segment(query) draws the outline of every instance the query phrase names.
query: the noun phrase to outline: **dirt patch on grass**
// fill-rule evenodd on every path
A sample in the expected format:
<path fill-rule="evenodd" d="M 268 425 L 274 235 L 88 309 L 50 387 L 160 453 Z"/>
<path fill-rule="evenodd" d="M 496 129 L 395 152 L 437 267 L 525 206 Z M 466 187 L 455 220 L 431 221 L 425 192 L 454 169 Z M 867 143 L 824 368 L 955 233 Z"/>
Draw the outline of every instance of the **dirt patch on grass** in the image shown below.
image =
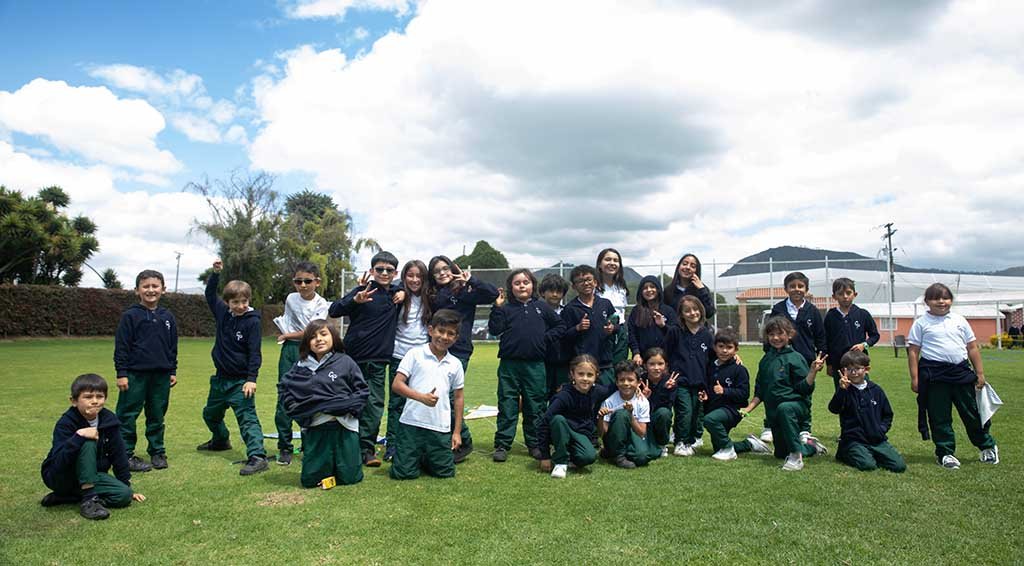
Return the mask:
<path fill-rule="evenodd" d="M 290 492 L 275 492 L 266 494 L 257 504 L 260 506 L 282 506 L 299 505 L 305 503 L 305 497 L 302 493 Z"/>

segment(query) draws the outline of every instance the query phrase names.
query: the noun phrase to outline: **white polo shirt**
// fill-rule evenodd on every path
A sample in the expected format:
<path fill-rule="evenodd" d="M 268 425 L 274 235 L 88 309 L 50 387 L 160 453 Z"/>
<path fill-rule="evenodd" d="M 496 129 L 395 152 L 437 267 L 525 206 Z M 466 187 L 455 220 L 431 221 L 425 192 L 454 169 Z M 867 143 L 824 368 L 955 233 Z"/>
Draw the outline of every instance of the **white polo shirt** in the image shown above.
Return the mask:
<path fill-rule="evenodd" d="M 976 339 L 972 329 L 967 321 L 962 315 L 951 312 L 944 316 L 936 316 L 926 311 L 924 315 L 915 320 L 907 337 L 908 343 L 921 347 L 921 357 L 930 360 L 958 364 L 968 358 L 966 345 Z"/>
<path fill-rule="evenodd" d="M 603 418 L 605 422 L 610 422 L 614 412 L 622 408 L 628 400 L 633 406 L 633 415 L 635 420 L 639 423 L 650 423 L 650 407 L 648 399 L 639 393 L 635 394 L 633 398 L 629 400 L 622 399 L 621 395 L 617 390 L 603 402 L 601 407 L 611 409 L 612 413 L 605 414 Z"/>
<path fill-rule="evenodd" d="M 398 371 L 407 376 L 407 386 L 420 393 L 430 393 L 433 389 L 439 400 L 433 408 L 412 399 L 407 399 L 399 421 L 404 424 L 444 433 L 451 432 L 452 409 L 449 399 L 449 392 L 464 388 L 464 372 L 460 361 L 448 352 L 441 361 L 431 352 L 429 343 L 410 349 L 399 364 Z"/>
<path fill-rule="evenodd" d="M 293 292 L 286 297 L 284 314 L 274 321 L 280 320 L 278 327 L 283 333 L 302 332 L 311 320 L 327 319 L 330 304 L 321 296 L 317 294 L 310 300 L 304 300 L 298 292 Z"/>

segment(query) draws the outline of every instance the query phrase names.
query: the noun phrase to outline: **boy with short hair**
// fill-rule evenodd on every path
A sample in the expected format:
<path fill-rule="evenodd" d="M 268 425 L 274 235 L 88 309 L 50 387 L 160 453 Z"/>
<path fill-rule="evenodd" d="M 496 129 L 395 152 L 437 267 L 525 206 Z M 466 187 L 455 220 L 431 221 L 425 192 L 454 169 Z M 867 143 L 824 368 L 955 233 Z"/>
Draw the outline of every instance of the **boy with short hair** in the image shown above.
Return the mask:
<path fill-rule="evenodd" d="M 828 406 L 830 412 L 839 415 L 841 430 L 840 440 L 836 455 L 837 460 L 862 471 L 873 470 L 880 467 L 896 473 L 906 471 L 905 461 L 893 446 L 887 442 L 887 433 L 892 424 L 893 412 L 884 390 L 875 382 L 867 380 L 870 369 L 870 359 L 867 352 L 852 350 L 842 356 L 840 363 L 841 370 L 836 391 Z"/>
<path fill-rule="evenodd" d="M 739 337 L 735 330 L 727 328 L 719 331 L 714 338 L 714 349 L 716 358 L 708 367 L 705 388 L 700 395 L 705 405 L 704 427 L 710 433 L 714 453 L 711 457 L 722 462 L 736 459 L 738 452 L 768 453 L 770 451 L 766 444 L 753 435 L 749 435 L 745 440 L 734 444 L 729 437 L 729 432 L 738 425 L 744 416 L 740 411 L 746 407 L 750 393 L 748 369 L 735 361 L 739 346 Z"/>
<path fill-rule="evenodd" d="M 635 364 L 631 361 L 623 361 L 615 365 L 615 379 L 618 390 L 603 401 L 598 412 L 597 430 L 603 439 L 605 447 L 602 455 L 613 460 L 616 466 L 625 469 L 636 469 L 661 456 L 662 450 L 658 447 L 650 445 L 646 439 L 651 419 L 650 405 L 648 399 L 638 391 L 639 381 Z"/>
<path fill-rule="evenodd" d="M 263 434 L 255 408 L 256 381 L 261 364 L 261 325 L 259 313 L 249 306 L 252 292 L 248 282 L 233 280 L 224 285 L 223 300 L 216 294 L 223 263 L 216 259 L 206 285 L 205 294 L 208 305 L 216 320 L 216 338 L 211 354 L 216 370 L 210 381 L 210 389 L 206 405 L 203 410 L 203 419 L 213 436 L 210 440 L 196 447 L 201 451 L 222 451 L 231 449 L 228 430 L 224 423 L 225 412 L 230 406 L 238 422 L 240 433 L 246 445 L 247 461 L 240 471 L 240 475 L 246 476 L 265 471 L 268 467 L 263 441 Z"/>
<path fill-rule="evenodd" d="M 428 325 L 429 342 L 409 351 L 401 362 L 392 385 L 392 392 L 407 399 L 395 435 L 396 450 L 389 473 L 392 479 L 416 479 L 422 470 L 435 477 L 444 478 L 455 477 L 455 452 L 463 442 L 460 434 L 464 404 L 463 392 L 464 374 L 461 362 L 448 351 L 458 338 L 461 315 L 450 309 L 441 309 L 433 314 Z M 454 391 L 453 402 L 449 403 L 449 391 Z"/>
<path fill-rule="evenodd" d="M 562 341 L 560 340 L 548 345 L 545 358 L 547 392 L 546 396 L 549 400 L 562 385 L 568 382 L 568 356 Z M 563 309 L 562 300 L 568 291 L 569 285 L 559 274 L 549 273 L 541 280 L 538 293 L 556 313 L 561 315 Z"/>
<path fill-rule="evenodd" d="M 313 320 L 327 319 L 329 306 L 328 302 L 316 292 L 321 282 L 319 267 L 313 263 L 304 261 L 295 264 L 292 281 L 295 291 L 286 297 L 283 315 L 274 320 L 281 332 L 278 339 L 282 346 L 278 366 L 278 379 L 279 383 L 299 359 L 300 343 L 306 326 Z M 292 442 L 292 419 L 287 415 L 280 396 L 278 396 L 275 414 L 275 424 L 278 436 L 277 444 L 279 452 L 276 462 L 280 465 L 287 465 L 291 463 L 294 450 Z"/>
<path fill-rule="evenodd" d="M 350 323 L 344 337 L 344 345 L 347 353 L 358 365 L 369 388 L 369 398 L 359 417 L 360 446 L 364 466 L 379 467 L 382 462 L 376 454 L 376 442 L 384 407 L 384 385 L 386 381 L 386 366 L 390 362 L 393 352 L 401 300 L 394 296 L 402 290 L 393 281 L 398 265 L 398 259 L 390 252 L 380 251 L 371 258 L 371 271 L 365 275 L 362 283 L 330 306 L 329 315 L 336 318 L 348 315 Z"/>
<path fill-rule="evenodd" d="M 854 280 L 843 277 L 835 280 L 832 285 L 833 297 L 837 303 L 837 307 L 830 308 L 824 319 L 828 372 L 833 379 L 835 387 L 838 391 L 840 378 L 838 370 L 843 355 L 849 351 L 866 352 L 868 347 L 876 345 L 880 337 L 875 321 L 871 314 L 853 303 L 857 295 Z"/>
<path fill-rule="evenodd" d="M 141 302 L 131 306 L 123 313 L 116 332 L 114 358 L 119 393 L 116 408 L 116 414 L 121 424 L 121 434 L 125 442 L 130 472 L 147 472 L 153 468 L 164 469 L 168 467 L 164 442 L 164 418 L 168 408 L 170 388 L 176 384 L 177 351 L 178 339 L 176 321 L 172 313 L 158 304 L 166 289 L 163 274 L 154 270 L 144 270 L 136 276 L 135 292 Z M 136 419 L 145 410 L 147 449 L 152 465 L 134 454 L 137 439 Z"/>
<path fill-rule="evenodd" d="M 133 492 L 130 486 L 131 475 L 125 445 L 120 430 L 120 422 L 114 413 L 104 408 L 107 391 L 106 381 L 97 374 L 78 375 L 71 385 L 71 407 L 60 417 L 54 428 L 51 448 L 41 467 L 41 475 L 46 486 L 53 490 L 42 499 L 41 505 L 47 507 L 80 501 L 80 513 L 85 519 L 100 520 L 110 517 L 107 507 L 126 507 L 133 501 L 145 501 L 144 495 Z M 112 466 L 114 477 L 107 473 Z"/>
<path fill-rule="evenodd" d="M 618 326 L 611 321 L 616 311 L 611 302 L 595 294 L 597 282 L 597 274 L 594 268 L 588 265 L 578 265 L 570 272 L 570 278 L 577 297 L 564 307 L 561 315 L 567 326 L 563 339 L 563 343 L 570 353 L 570 357 L 585 354 L 592 356 L 599 362 L 598 384 L 614 386 L 614 373 L 612 369 L 612 358 L 613 352 L 608 337 L 616 332 Z"/>

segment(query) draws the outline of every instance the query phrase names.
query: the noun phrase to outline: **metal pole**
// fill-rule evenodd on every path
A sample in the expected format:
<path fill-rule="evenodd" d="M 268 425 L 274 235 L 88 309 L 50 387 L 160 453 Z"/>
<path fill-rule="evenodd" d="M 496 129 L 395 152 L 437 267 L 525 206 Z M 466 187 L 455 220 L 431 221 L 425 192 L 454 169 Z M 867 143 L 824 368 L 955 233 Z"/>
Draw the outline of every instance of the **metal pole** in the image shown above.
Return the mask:
<path fill-rule="evenodd" d="M 1002 330 L 1000 317 L 1000 313 L 998 301 L 994 303 L 995 307 L 996 325 L 997 345 L 997 349 L 1002 350 Z"/>
<path fill-rule="evenodd" d="M 829 286 L 830 278 L 829 257 L 826 255 L 824 259 L 825 271 L 825 293 L 827 294 Z M 826 298 L 826 311 L 831 308 L 831 295 L 827 295 Z"/>
<path fill-rule="evenodd" d="M 774 294 L 773 271 L 773 258 L 769 256 L 769 299 L 771 303 L 774 303 Z"/>
<path fill-rule="evenodd" d="M 174 292 L 177 293 L 178 291 L 178 287 L 180 267 L 180 259 L 183 254 L 176 251 L 176 268 L 175 283 Z"/>
<path fill-rule="evenodd" d="M 713 272 L 712 287 L 711 292 L 713 305 L 715 305 L 715 311 L 714 320 L 713 324 L 716 329 L 718 328 L 718 317 L 716 285 L 717 279 L 717 261 L 713 258 L 712 262 Z"/>

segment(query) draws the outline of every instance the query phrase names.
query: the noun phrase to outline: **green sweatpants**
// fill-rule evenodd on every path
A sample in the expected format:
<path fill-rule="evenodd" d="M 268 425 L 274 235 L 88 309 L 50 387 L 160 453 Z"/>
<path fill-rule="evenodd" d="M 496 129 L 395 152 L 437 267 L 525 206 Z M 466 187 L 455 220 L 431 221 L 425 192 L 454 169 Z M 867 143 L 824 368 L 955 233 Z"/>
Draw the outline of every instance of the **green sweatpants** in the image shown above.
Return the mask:
<path fill-rule="evenodd" d="M 397 429 L 399 419 L 404 408 L 405 402 L 405 398 L 392 392 L 392 388 L 394 381 L 401 359 L 392 358 L 388 365 L 388 372 L 387 393 L 388 399 L 387 404 L 386 427 L 386 442 L 388 447 L 393 447 L 395 440 L 395 433 Z"/>
<path fill-rule="evenodd" d="M 956 407 L 968 435 L 970 442 L 979 449 L 989 449 L 997 444 L 989 432 L 991 421 L 982 426 L 976 400 L 974 384 L 952 384 L 933 381 L 928 384 L 927 394 L 928 420 L 932 438 L 935 445 L 935 455 L 940 458 L 946 455 L 954 455 L 956 446 L 954 431 L 952 425 L 952 407 Z"/>
<path fill-rule="evenodd" d="M 277 447 L 280 451 L 293 451 L 292 434 L 292 420 L 286 413 L 280 396 L 278 396 L 276 406 L 274 421 L 278 436 Z M 278 365 L 278 383 L 282 380 L 286 373 L 292 368 L 299 358 L 299 341 L 286 340 L 282 345 Z"/>
<path fill-rule="evenodd" d="M 806 456 L 813 456 L 816 452 L 814 448 L 800 442 L 799 435 L 801 429 L 800 424 L 805 419 L 809 409 L 800 401 L 787 401 L 779 404 L 775 409 L 772 416 L 768 420 L 773 435 L 774 453 L 775 458 L 784 458 L 791 453 L 799 452 Z"/>
<path fill-rule="evenodd" d="M 357 363 L 368 385 L 369 395 L 367 402 L 359 416 L 360 451 L 364 454 L 370 454 L 375 452 L 377 438 L 384 407 L 384 390 L 386 378 L 386 368 L 383 362 L 370 362 Z"/>
<path fill-rule="evenodd" d="M 92 492 L 103 500 L 104 506 L 113 507 L 126 507 L 131 503 L 133 491 L 130 487 L 108 473 L 100 472 L 97 467 L 98 459 L 98 443 L 94 440 L 86 440 L 82 445 L 77 457 L 74 469 L 68 469 L 66 473 L 59 475 L 55 480 L 57 484 L 53 490 L 57 495 L 69 497 L 82 497 L 81 485 L 93 484 Z"/>
<path fill-rule="evenodd" d="M 324 424 L 306 429 L 303 438 L 302 467 L 300 481 L 302 486 L 308 488 L 317 487 L 320 481 L 327 477 L 334 476 L 338 484 L 349 485 L 362 481 L 363 475 L 358 433 L 348 430 L 335 420 Z"/>
<path fill-rule="evenodd" d="M 569 383 L 568 367 L 566 362 L 545 362 L 546 376 L 546 399 L 549 400 L 559 389 L 563 385 Z"/>
<path fill-rule="evenodd" d="M 498 382 L 497 392 L 498 404 L 498 411 L 494 444 L 495 448 L 509 449 L 514 439 L 519 416 L 520 402 L 522 403 L 523 423 L 522 428 L 526 445 L 530 448 L 537 446 L 536 419 L 545 413 L 547 404 L 545 399 L 546 375 L 543 361 L 506 360 L 501 359 L 497 370 Z"/>
<path fill-rule="evenodd" d="M 899 473 L 904 472 L 906 468 L 905 461 L 895 448 L 889 442 L 884 441 L 878 444 L 873 445 L 856 442 L 840 443 L 836 455 L 836 460 L 862 471 L 868 471 L 880 468 Z"/>
<path fill-rule="evenodd" d="M 570 461 L 578 467 L 588 466 L 596 461 L 597 453 L 592 441 L 585 435 L 572 430 L 564 416 L 555 414 L 550 423 L 550 435 L 552 446 L 552 463 L 567 465 Z"/>
<path fill-rule="evenodd" d="M 426 429 L 399 422 L 396 431 L 396 450 L 389 473 L 390 478 L 400 480 L 418 478 L 422 471 L 434 477 L 443 478 L 454 477 L 456 472 L 453 452 L 451 448 L 451 434 Z"/>
<path fill-rule="evenodd" d="M 470 430 L 465 419 L 463 419 L 460 433 L 462 445 L 469 448 L 472 448 L 473 442 Z M 454 399 L 455 391 L 450 389 L 449 393 L 450 407 L 452 408 L 451 415 L 451 426 L 454 427 L 455 420 Z M 465 383 L 469 383 L 469 375 L 468 373 L 469 359 L 458 358 L 464 370 Z"/>
<path fill-rule="evenodd" d="M 170 371 L 129 371 L 127 375 L 128 381 L 128 390 L 119 392 L 116 408 L 116 414 L 121 423 L 120 430 L 126 446 L 126 451 L 129 457 L 133 455 L 137 441 L 136 420 L 144 409 L 146 427 L 145 434 L 148 444 L 147 451 L 149 455 L 165 454 L 164 436 L 165 428 L 164 418 L 168 409 L 170 388 Z"/>
<path fill-rule="evenodd" d="M 651 421 L 648 425 L 648 433 L 646 437 L 649 444 L 658 448 L 660 455 L 660 449 L 669 443 L 670 433 L 672 426 L 672 412 L 671 408 L 665 407 L 660 407 L 652 412 L 651 417 Z"/>
<path fill-rule="evenodd" d="M 614 413 L 604 436 L 604 445 L 609 457 L 616 458 L 624 456 L 638 466 L 642 466 L 661 456 L 661 447 L 649 444 L 645 437 L 641 437 L 632 429 L 630 415 L 627 410 L 619 410 Z M 648 434 L 650 434 L 650 423 L 648 423 Z"/>
<path fill-rule="evenodd" d="M 677 388 L 674 406 L 675 411 L 674 434 L 676 443 L 682 442 L 688 445 L 693 444 L 697 436 L 698 430 L 702 431 L 703 427 L 700 423 L 702 404 L 698 398 L 699 388 L 690 386 L 681 386 Z"/>
<path fill-rule="evenodd" d="M 613 335 L 609 337 L 612 343 L 613 350 L 612 353 L 612 361 L 613 365 L 626 360 L 629 358 L 629 350 L 627 325 L 621 320 L 617 332 Z"/>
<path fill-rule="evenodd" d="M 728 433 L 740 422 L 741 418 L 724 407 L 720 407 L 706 414 L 704 418 L 704 424 L 711 438 L 713 448 L 716 452 L 720 450 L 727 449 L 733 445 Z"/>
<path fill-rule="evenodd" d="M 258 456 L 265 457 L 266 452 L 263 446 L 263 435 L 255 407 L 255 395 L 245 399 L 242 389 L 246 380 L 242 378 L 223 378 L 213 374 L 210 379 L 210 388 L 206 405 L 202 412 L 204 421 L 212 434 L 212 441 L 217 444 L 229 442 L 229 433 L 223 419 L 229 407 L 234 412 L 242 438 L 246 445 L 247 457 Z"/>
<path fill-rule="evenodd" d="M 605 367 L 600 369 L 597 382 L 600 385 L 615 385 L 615 376 L 613 367 Z"/>

